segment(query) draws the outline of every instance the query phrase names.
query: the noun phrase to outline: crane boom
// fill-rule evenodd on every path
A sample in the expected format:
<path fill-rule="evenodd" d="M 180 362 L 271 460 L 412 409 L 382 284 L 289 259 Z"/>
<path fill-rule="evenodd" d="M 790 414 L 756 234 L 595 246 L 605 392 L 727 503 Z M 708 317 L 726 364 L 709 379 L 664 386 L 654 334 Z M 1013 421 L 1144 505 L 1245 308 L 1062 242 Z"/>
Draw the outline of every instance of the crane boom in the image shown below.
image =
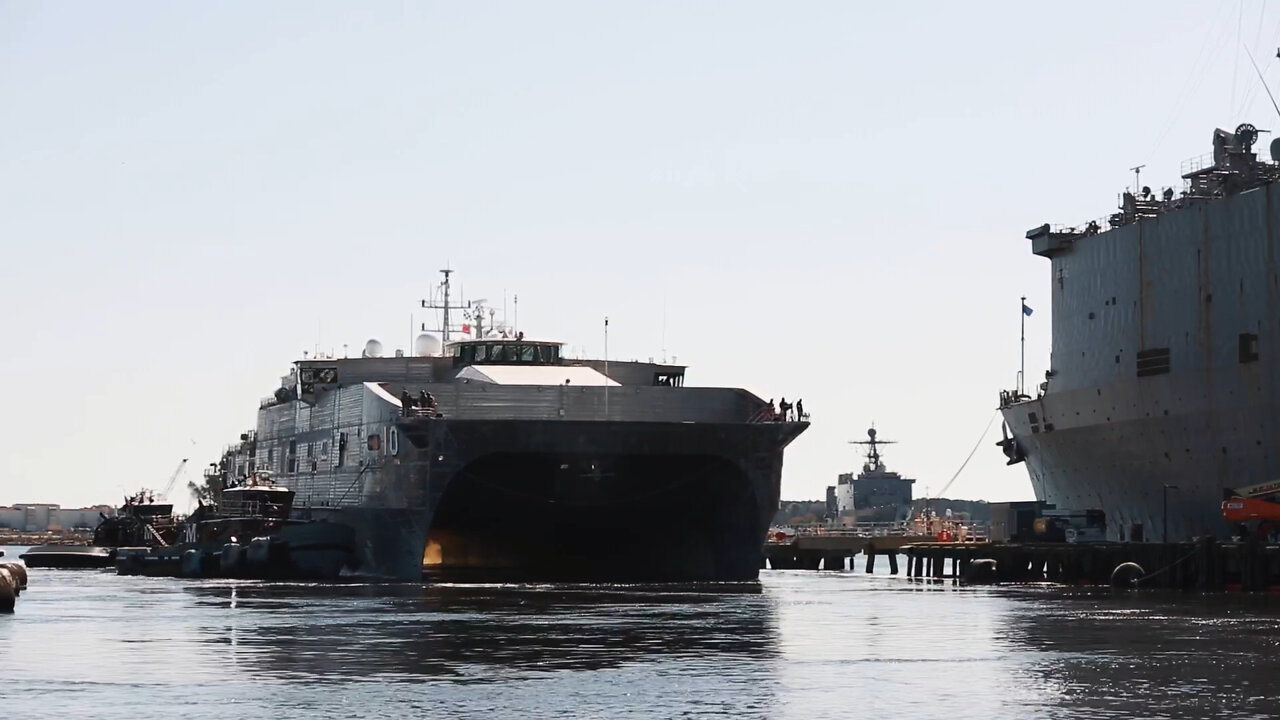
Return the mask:
<path fill-rule="evenodd" d="M 1280 493 L 1280 481 L 1271 481 L 1269 482 L 1243 487 L 1233 489 L 1232 491 L 1237 497 L 1244 498 L 1258 498 Z"/>
<path fill-rule="evenodd" d="M 171 475 L 166 485 L 159 495 L 166 498 L 174 486 L 178 478 L 188 461 L 188 458 L 183 458 Z"/>

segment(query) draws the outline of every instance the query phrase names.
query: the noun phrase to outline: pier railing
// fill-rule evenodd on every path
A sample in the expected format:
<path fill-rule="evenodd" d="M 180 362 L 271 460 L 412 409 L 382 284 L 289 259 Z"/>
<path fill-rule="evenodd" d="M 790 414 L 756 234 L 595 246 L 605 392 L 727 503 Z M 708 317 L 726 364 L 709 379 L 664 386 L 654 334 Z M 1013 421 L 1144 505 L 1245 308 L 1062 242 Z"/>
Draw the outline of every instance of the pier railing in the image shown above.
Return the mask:
<path fill-rule="evenodd" d="M 918 537 L 922 541 L 937 542 L 941 536 L 957 542 L 986 542 L 990 539 L 990 525 L 985 523 L 970 523 L 938 518 L 927 523 L 889 522 L 875 522 L 859 523 L 853 526 L 831 526 L 819 523 L 776 526 L 770 529 L 768 541 L 773 542 L 789 542 L 793 537 L 810 536 L 870 538 L 881 537 Z"/>

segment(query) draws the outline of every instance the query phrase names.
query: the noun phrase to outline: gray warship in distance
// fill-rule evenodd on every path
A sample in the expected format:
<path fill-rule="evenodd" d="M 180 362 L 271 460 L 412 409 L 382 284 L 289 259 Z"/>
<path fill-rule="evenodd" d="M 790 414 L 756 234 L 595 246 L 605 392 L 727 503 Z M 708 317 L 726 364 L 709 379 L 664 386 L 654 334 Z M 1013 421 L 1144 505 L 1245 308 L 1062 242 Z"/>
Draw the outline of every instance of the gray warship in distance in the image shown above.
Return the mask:
<path fill-rule="evenodd" d="M 442 312 L 438 334 L 419 334 L 411 354 L 383 357 L 380 343 L 370 340 L 360 358 L 313 357 L 297 361 L 274 394 L 260 402 L 256 429 L 244 434 L 209 471 L 227 485 L 258 470 L 271 471 L 276 483 L 295 491 L 295 505 L 303 517 L 345 523 L 357 531 L 356 574 L 407 580 L 444 580 L 656 582 L 747 581 L 757 579 L 768 525 L 778 506 L 783 450 L 809 423 L 778 421 L 769 404 L 744 389 L 685 387 L 685 366 L 663 363 L 568 359 L 560 343 L 532 339 L 491 322 L 494 312 L 477 303 L 451 305 L 449 270 L 443 280 L 424 307 Z M 453 326 L 450 311 L 461 311 L 469 323 Z"/>
<path fill-rule="evenodd" d="M 1168 189 L 1157 195 L 1145 187 L 1122 194 L 1118 213 L 1076 228 L 1041 226 L 1026 233 L 1035 254 L 1050 259 L 1052 290 L 1052 353 L 1050 367 L 1034 398 L 1022 389 L 1000 393 L 1006 435 L 1001 444 L 1010 464 L 1026 461 L 1036 498 L 1064 508 L 1105 510 L 1113 540 L 1141 525 L 1144 538 L 1178 540 L 1211 534 L 1223 538 L 1229 531 L 1220 511 L 1225 490 L 1280 478 L 1280 220 L 1280 138 L 1271 143 L 1272 162 L 1261 161 L 1252 150 L 1260 131 L 1245 123 L 1233 131 L 1215 130 L 1212 155 L 1184 163 L 1182 193 Z"/>

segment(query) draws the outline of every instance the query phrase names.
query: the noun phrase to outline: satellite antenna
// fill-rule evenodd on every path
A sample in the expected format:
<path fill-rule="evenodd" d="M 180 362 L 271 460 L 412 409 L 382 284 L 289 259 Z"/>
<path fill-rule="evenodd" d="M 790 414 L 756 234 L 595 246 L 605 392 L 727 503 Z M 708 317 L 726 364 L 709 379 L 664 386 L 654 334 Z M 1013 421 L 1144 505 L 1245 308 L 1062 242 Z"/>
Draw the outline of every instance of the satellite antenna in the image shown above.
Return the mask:
<path fill-rule="evenodd" d="M 418 335 L 414 342 L 414 355 L 419 356 L 439 356 L 443 351 L 443 345 L 439 337 L 428 333 L 423 333 Z"/>

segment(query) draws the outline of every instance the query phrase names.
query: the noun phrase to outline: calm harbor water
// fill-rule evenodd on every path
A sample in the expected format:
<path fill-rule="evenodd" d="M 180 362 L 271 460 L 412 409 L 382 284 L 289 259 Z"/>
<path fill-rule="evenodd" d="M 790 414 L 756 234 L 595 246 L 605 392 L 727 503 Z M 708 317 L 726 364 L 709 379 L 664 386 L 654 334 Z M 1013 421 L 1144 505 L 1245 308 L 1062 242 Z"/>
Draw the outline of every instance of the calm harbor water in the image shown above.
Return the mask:
<path fill-rule="evenodd" d="M 35 571 L 14 615 L 0 617 L 0 692 L 6 717 L 185 718 L 549 717 L 992 718 L 1062 717 L 1233 718 L 1274 717 L 1280 679 L 1280 599 L 1070 591 L 1041 588 L 961 588 L 856 572 L 765 571 L 758 585 L 671 590 L 597 586 L 494 586 L 320 585 L 118 577 L 106 571 Z M 5 548 L 9 560 L 21 549 Z"/>

